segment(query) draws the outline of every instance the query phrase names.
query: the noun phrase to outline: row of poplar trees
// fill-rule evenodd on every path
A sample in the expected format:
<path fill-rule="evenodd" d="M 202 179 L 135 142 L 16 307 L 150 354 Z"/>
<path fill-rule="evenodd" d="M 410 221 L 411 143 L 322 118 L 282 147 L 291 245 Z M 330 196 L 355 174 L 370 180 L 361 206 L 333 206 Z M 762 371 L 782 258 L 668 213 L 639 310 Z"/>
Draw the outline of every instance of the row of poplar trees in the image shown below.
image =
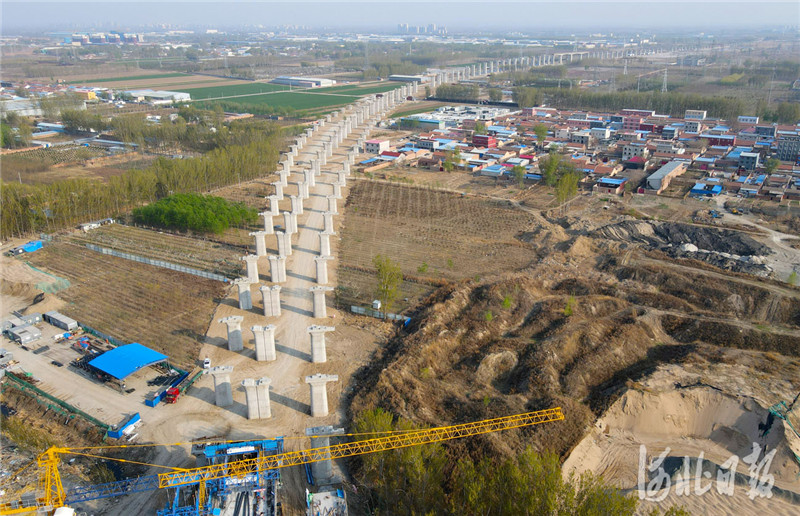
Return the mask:
<path fill-rule="evenodd" d="M 208 192 L 217 188 L 262 176 L 275 170 L 283 140 L 283 134 L 280 128 L 270 123 L 261 122 L 252 124 L 232 125 L 226 143 L 196 158 L 181 159 L 159 158 L 146 169 L 133 169 L 119 176 L 109 178 L 107 182 L 82 179 L 67 179 L 48 184 L 2 183 L 2 212 L 0 216 L 0 234 L 5 238 L 58 230 L 85 222 L 125 213 L 138 206 L 156 201 L 171 194 L 193 192 Z"/>

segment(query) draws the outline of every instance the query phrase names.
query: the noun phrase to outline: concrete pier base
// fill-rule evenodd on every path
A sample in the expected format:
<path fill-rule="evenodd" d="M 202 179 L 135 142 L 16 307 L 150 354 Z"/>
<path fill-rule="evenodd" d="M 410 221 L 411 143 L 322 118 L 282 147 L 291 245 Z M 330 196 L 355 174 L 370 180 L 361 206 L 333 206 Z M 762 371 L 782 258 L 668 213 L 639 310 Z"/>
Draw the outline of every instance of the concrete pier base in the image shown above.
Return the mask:
<path fill-rule="evenodd" d="M 334 233 L 333 221 L 333 217 L 334 213 L 327 211 L 323 213 L 324 227 L 323 231 L 329 233 Z"/>
<path fill-rule="evenodd" d="M 327 318 L 326 300 L 325 298 L 326 292 L 333 291 L 333 287 L 323 286 L 317 286 L 309 288 L 313 295 L 313 318 Z"/>
<path fill-rule="evenodd" d="M 285 255 L 275 256 L 274 255 L 269 257 L 270 267 L 271 281 L 274 283 L 282 283 L 286 281 L 286 272 L 285 263 L 286 259 Z"/>
<path fill-rule="evenodd" d="M 333 195 L 329 195 L 325 198 L 327 198 L 328 208 L 328 212 L 332 213 L 333 215 L 338 214 L 337 205 L 337 200 L 335 196 Z"/>
<path fill-rule="evenodd" d="M 270 207 L 270 211 L 273 216 L 277 216 L 280 214 L 279 209 L 279 202 L 280 200 L 277 195 L 272 195 L 268 197 Z"/>
<path fill-rule="evenodd" d="M 238 352 L 243 349 L 243 342 L 241 330 L 241 324 L 243 320 L 243 316 L 230 316 L 219 320 L 219 322 L 227 325 L 227 338 L 229 351 Z"/>
<path fill-rule="evenodd" d="M 263 326 L 255 325 L 250 328 L 254 335 L 256 358 L 257 361 L 273 361 L 277 358 L 276 353 L 274 336 L 276 327 L 275 325 L 267 325 Z"/>
<path fill-rule="evenodd" d="M 312 363 L 323 363 L 327 361 L 326 346 L 326 338 L 325 333 L 335 331 L 335 327 L 314 325 L 308 327 L 307 330 L 310 336 L 311 351 Z"/>
<path fill-rule="evenodd" d="M 263 286 L 259 289 L 262 295 L 264 316 L 267 317 L 278 317 L 281 315 L 280 294 L 281 288 L 278 284 L 271 287 Z"/>
<path fill-rule="evenodd" d="M 303 198 L 299 195 L 295 196 L 290 196 L 291 208 L 291 212 L 297 215 L 303 215 Z"/>
<path fill-rule="evenodd" d="M 320 256 L 331 256 L 330 240 L 330 236 L 336 234 L 324 231 L 319 233 L 320 243 Z"/>
<path fill-rule="evenodd" d="M 209 372 L 212 376 L 214 381 L 215 397 L 215 405 L 221 407 L 226 407 L 233 404 L 232 390 L 230 380 L 230 376 L 233 371 L 233 366 L 218 366 L 210 369 Z"/>
<path fill-rule="evenodd" d="M 271 381 L 268 377 L 264 377 L 258 380 L 252 379 L 245 379 L 241 382 L 245 390 L 246 396 L 247 415 L 248 419 L 265 419 L 271 417 L 271 410 L 269 394 L 269 389 Z"/>
<path fill-rule="evenodd" d="M 324 285 L 328 283 L 328 279 L 327 262 L 334 258 L 330 256 L 320 256 L 314 258 L 316 269 L 316 282 L 321 285 Z"/>
<path fill-rule="evenodd" d="M 271 211 L 264 211 L 259 213 L 259 216 L 262 216 L 264 219 L 264 234 L 274 234 L 273 215 Z"/>
<path fill-rule="evenodd" d="M 252 309 L 252 298 L 250 288 L 250 283 L 247 278 L 238 278 L 233 281 L 233 284 L 237 286 L 238 290 L 238 296 L 239 308 L 243 310 L 248 310 Z"/>
<path fill-rule="evenodd" d="M 272 233 L 264 231 L 258 231 L 254 232 L 250 232 L 249 235 L 254 237 L 255 241 L 256 256 L 267 256 L 267 251 L 265 239 L 265 235 Z"/>
<path fill-rule="evenodd" d="M 239 258 L 246 263 L 247 279 L 250 283 L 259 283 L 258 262 L 258 255 L 246 255 L 246 256 Z"/>
<path fill-rule="evenodd" d="M 310 412 L 312 417 L 324 417 L 328 415 L 328 405 L 326 385 L 329 382 L 338 381 L 338 375 L 324 375 L 319 373 L 312 376 L 307 376 L 304 381 L 309 384 L 311 397 L 311 407 Z"/>
<path fill-rule="evenodd" d="M 277 245 L 278 254 L 282 256 L 287 256 L 291 254 L 291 234 L 288 234 L 282 231 L 278 231 L 274 234 L 276 235 Z"/>
<path fill-rule="evenodd" d="M 311 438 L 310 448 L 315 449 L 326 448 L 330 446 L 330 437 L 344 434 L 344 429 L 340 428 L 336 429 L 330 426 L 311 427 L 306 429 L 306 435 Z M 332 465 L 332 460 L 329 458 L 311 463 L 312 475 L 316 485 L 323 485 L 330 482 L 333 478 Z"/>

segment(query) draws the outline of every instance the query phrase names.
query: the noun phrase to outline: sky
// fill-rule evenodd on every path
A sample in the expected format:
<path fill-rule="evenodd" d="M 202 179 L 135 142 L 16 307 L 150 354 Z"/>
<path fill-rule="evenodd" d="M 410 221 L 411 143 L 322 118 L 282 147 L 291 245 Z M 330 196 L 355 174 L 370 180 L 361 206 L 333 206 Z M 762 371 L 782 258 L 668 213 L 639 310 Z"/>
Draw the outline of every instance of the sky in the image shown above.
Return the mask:
<path fill-rule="evenodd" d="M 600 32 L 625 29 L 656 31 L 678 28 L 698 29 L 708 33 L 723 27 L 762 27 L 800 26 L 800 0 L 635 0 L 610 1 L 592 0 L 526 1 L 458 0 L 412 1 L 358 0 L 347 2 L 324 0 L 283 2 L 266 0 L 249 2 L 231 1 L 173 1 L 143 0 L 138 2 L 105 0 L 79 2 L 27 0 L 23 2 L 2 0 L 2 35 L 41 29 L 124 30 L 164 24 L 180 27 L 228 28 L 245 25 L 271 27 L 279 25 L 296 25 L 335 29 L 364 28 L 393 28 L 399 23 L 446 25 L 451 32 L 459 30 L 518 30 L 533 32 L 561 29 Z"/>

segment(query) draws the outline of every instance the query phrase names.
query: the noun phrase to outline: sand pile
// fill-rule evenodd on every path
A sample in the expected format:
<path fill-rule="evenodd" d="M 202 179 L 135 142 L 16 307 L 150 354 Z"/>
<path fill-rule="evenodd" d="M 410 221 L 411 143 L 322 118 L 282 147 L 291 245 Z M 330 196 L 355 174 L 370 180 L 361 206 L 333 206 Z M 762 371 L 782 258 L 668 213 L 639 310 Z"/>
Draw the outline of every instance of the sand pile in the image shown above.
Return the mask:
<path fill-rule="evenodd" d="M 618 399 L 595 424 L 593 429 L 572 451 L 563 468 L 565 476 L 589 471 L 603 475 L 607 480 L 637 495 L 640 445 L 646 445 L 648 461 L 670 447 L 665 469 L 671 476 L 672 487 L 669 502 L 683 505 L 693 513 L 704 514 L 712 505 L 716 508 L 713 514 L 757 514 L 767 510 L 772 514 L 797 514 L 800 509 L 800 465 L 795 458 L 800 441 L 782 421 L 769 415 L 767 403 L 748 395 L 737 395 L 700 382 L 694 377 L 692 386 L 684 387 L 675 377 L 681 371 L 672 368 L 660 370 L 642 385 L 635 386 Z M 703 496 L 694 494 L 694 484 L 690 496 L 676 496 L 675 482 L 683 464 L 683 457 L 698 458 L 702 452 L 706 469 L 714 470 L 735 454 L 739 459 L 737 470 L 744 485 L 737 485 L 733 497 L 719 494 L 715 489 Z M 768 451 L 777 450 L 769 471 L 776 480 L 772 499 L 758 499 L 751 501 L 747 495 L 748 466 L 742 459 L 753 452 L 753 442 Z M 712 474 L 712 484 L 716 487 L 716 474 Z M 654 506 L 644 503 L 642 510 Z"/>

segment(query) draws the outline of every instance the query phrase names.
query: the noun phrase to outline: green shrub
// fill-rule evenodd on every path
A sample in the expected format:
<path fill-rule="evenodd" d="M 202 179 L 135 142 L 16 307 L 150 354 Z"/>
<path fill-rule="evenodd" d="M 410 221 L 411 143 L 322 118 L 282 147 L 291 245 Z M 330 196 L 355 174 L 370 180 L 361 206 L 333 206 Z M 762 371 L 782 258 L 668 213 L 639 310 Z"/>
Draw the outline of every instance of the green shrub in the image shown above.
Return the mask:
<path fill-rule="evenodd" d="M 574 309 L 574 308 L 576 301 L 574 296 L 570 296 L 564 309 L 564 315 L 567 317 L 573 315 Z"/>

